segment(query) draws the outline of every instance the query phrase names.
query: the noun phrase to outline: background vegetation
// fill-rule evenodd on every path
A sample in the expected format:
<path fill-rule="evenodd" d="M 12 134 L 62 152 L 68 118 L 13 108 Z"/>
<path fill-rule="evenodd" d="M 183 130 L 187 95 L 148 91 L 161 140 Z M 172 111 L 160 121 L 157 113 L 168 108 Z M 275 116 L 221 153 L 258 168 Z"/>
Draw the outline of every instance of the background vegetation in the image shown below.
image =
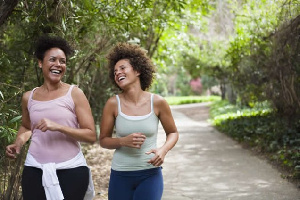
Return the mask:
<path fill-rule="evenodd" d="M 178 105 L 183 104 L 198 103 L 207 102 L 211 102 L 215 101 L 220 100 L 220 96 L 167 96 L 169 97 L 165 97 L 165 98 L 169 105 Z"/>
<path fill-rule="evenodd" d="M 273 158 L 279 161 L 293 172 L 292 177 L 298 177 L 296 171 L 299 167 L 300 100 L 300 54 L 300 3 L 296 0 L 212 0 L 124 0 L 120 1 L 104 0 L 40 0 L 0 1 L 0 146 L 0 171 L 1 175 L 0 190 L 0 199 L 21 199 L 18 190 L 23 156 L 19 156 L 19 160 L 9 162 L 4 155 L 4 147 L 13 141 L 20 122 L 20 105 L 22 93 L 40 85 L 43 81 L 36 61 L 33 56 L 33 43 L 41 34 L 50 34 L 62 36 L 68 40 L 76 50 L 75 54 L 68 62 L 68 71 L 64 81 L 79 85 L 89 99 L 96 122 L 100 119 L 103 105 L 107 98 L 116 92 L 108 79 L 105 56 L 111 46 L 117 42 L 124 41 L 137 43 L 147 50 L 157 67 L 157 76 L 151 91 L 164 96 L 186 96 L 204 94 L 219 94 L 226 104 L 219 104 L 218 114 L 213 114 L 216 126 L 241 141 L 246 141 L 250 144 L 259 146 L 261 151 L 275 153 Z M 201 92 L 191 90 L 190 80 L 201 78 Z"/>

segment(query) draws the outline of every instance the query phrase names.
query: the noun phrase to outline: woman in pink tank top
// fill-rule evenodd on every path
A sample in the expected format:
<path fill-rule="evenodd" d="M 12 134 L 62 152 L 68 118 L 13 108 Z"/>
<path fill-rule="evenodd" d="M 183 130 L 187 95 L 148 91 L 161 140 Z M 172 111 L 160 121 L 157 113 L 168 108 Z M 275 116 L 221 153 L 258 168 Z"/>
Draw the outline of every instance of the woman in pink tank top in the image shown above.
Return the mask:
<path fill-rule="evenodd" d="M 96 142 L 96 136 L 94 122 L 89 102 L 83 92 L 78 88 L 61 81 L 66 71 L 66 67 L 67 57 L 73 53 L 73 50 L 65 40 L 59 37 L 42 36 L 37 42 L 35 54 L 38 60 L 38 66 L 42 70 L 44 81 L 40 87 L 35 88 L 31 91 L 24 93 L 22 100 L 22 123 L 18 131 L 16 141 L 12 144 L 7 146 L 6 151 L 8 157 L 15 158 L 26 141 L 31 140 L 22 176 L 22 191 L 24 200 L 63 199 L 68 200 L 75 200 L 92 199 L 92 197 L 86 198 L 88 187 L 91 185 L 90 172 L 80 148 L 80 141 L 91 143 Z"/>

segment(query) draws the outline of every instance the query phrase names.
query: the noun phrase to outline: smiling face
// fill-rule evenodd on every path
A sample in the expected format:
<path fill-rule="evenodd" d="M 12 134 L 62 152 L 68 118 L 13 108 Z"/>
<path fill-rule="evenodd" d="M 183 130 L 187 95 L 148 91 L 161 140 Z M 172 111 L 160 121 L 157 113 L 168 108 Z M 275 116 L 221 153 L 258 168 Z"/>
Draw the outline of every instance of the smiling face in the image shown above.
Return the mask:
<path fill-rule="evenodd" d="M 114 68 L 114 77 L 115 81 L 120 88 L 123 89 L 124 89 L 125 86 L 135 82 L 135 81 L 139 80 L 139 77 L 140 73 L 134 70 L 130 63 L 128 59 L 122 59 L 117 62 Z"/>
<path fill-rule="evenodd" d="M 45 54 L 43 60 L 39 60 L 39 67 L 42 68 L 44 79 L 49 81 L 52 82 L 60 82 L 61 79 L 65 73 L 66 69 L 66 56 L 64 52 L 61 49 L 57 48 L 52 48 L 45 52 Z"/>

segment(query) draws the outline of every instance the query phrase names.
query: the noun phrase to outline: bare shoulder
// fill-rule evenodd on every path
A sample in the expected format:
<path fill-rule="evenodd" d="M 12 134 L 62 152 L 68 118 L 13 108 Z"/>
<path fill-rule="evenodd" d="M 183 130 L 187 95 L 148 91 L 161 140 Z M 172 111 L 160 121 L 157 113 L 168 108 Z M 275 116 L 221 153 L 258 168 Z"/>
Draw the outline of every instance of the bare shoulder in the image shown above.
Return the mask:
<path fill-rule="evenodd" d="M 32 90 L 28 91 L 27 90 L 24 94 L 23 92 L 22 101 L 28 101 L 29 98 L 32 91 Z"/>
<path fill-rule="evenodd" d="M 110 107 L 114 107 L 118 105 L 118 102 L 116 96 L 113 96 L 109 98 L 106 103 L 106 106 Z"/>
<path fill-rule="evenodd" d="M 23 93 L 21 104 L 22 104 L 22 111 L 23 113 L 29 111 L 25 108 L 27 108 L 30 95 L 31 95 L 32 90 L 30 91 L 26 91 L 28 92 Z"/>
<path fill-rule="evenodd" d="M 116 117 L 118 114 L 118 102 L 116 96 L 113 96 L 111 97 L 107 100 L 103 110 L 103 115 L 108 116 L 112 116 Z"/>
<path fill-rule="evenodd" d="M 72 89 L 71 94 L 72 92 L 72 97 L 73 95 L 76 96 L 81 95 L 85 95 L 83 91 L 82 92 L 82 88 L 81 90 L 78 86 L 74 86 Z"/>
<path fill-rule="evenodd" d="M 153 100 L 154 106 L 164 106 L 168 105 L 167 101 L 161 96 L 157 94 L 152 94 L 154 95 Z"/>
<path fill-rule="evenodd" d="M 32 90 L 28 91 L 27 91 L 23 93 L 23 98 L 27 98 L 28 99 L 32 91 Z"/>
<path fill-rule="evenodd" d="M 84 93 L 79 87 L 76 86 L 72 88 L 71 95 L 76 107 L 79 106 L 88 106 L 89 103 L 85 94 Z"/>
<path fill-rule="evenodd" d="M 170 108 L 167 102 L 162 96 L 155 94 L 154 93 L 153 101 L 154 111 L 159 118 L 161 115 L 161 113 L 171 113 Z"/>
<path fill-rule="evenodd" d="M 78 88 L 80 87 L 75 86 L 75 88 L 74 86 L 71 92 L 72 97 L 74 101 L 75 102 L 79 100 L 79 101 L 88 99 L 86 97 L 86 96 L 82 90 L 83 89 Z"/>

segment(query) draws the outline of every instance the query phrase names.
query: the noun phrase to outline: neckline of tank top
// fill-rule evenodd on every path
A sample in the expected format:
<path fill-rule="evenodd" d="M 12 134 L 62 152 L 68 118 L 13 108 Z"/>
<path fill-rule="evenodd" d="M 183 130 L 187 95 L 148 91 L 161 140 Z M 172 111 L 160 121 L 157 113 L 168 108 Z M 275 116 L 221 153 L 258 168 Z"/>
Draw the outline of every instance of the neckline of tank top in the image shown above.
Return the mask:
<path fill-rule="evenodd" d="M 149 113 L 145 115 L 126 115 L 126 114 L 122 112 L 121 104 L 120 100 L 121 102 L 119 95 L 116 95 L 116 97 L 118 101 L 118 113 L 117 118 L 119 115 L 127 119 L 138 120 L 140 120 L 148 118 L 153 112 L 154 114 L 153 107 L 153 94 L 151 94 L 150 97 L 151 109 L 150 113 Z"/>
<path fill-rule="evenodd" d="M 141 118 L 146 118 L 150 116 L 153 112 L 151 109 L 151 112 L 145 115 L 128 115 L 124 114 L 121 110 L 119 114 L 118 112 L 118 117 L 119 115 L 124 117 L 127 118 L 138 118 L 136 119 Z"/>
<path fill-rule="evenodd" d="M 49 102 L 53 101 L 66 97 L 70 91 L 70 90 L 72 86 L 73 85 L 71 85 L 66 93 L 67 94 L 65 94 L 62 96 L 58 97 L 54 99 L 42 101 L 40 100 L 36 100 L 32 98 L 33 94 L 32 92 L 32 94 L 30 100 L 38 102 Z M 37 86 L 34 90 L 38 88 Z M 31 91 L 33 92 L 35 91 Z"/>

